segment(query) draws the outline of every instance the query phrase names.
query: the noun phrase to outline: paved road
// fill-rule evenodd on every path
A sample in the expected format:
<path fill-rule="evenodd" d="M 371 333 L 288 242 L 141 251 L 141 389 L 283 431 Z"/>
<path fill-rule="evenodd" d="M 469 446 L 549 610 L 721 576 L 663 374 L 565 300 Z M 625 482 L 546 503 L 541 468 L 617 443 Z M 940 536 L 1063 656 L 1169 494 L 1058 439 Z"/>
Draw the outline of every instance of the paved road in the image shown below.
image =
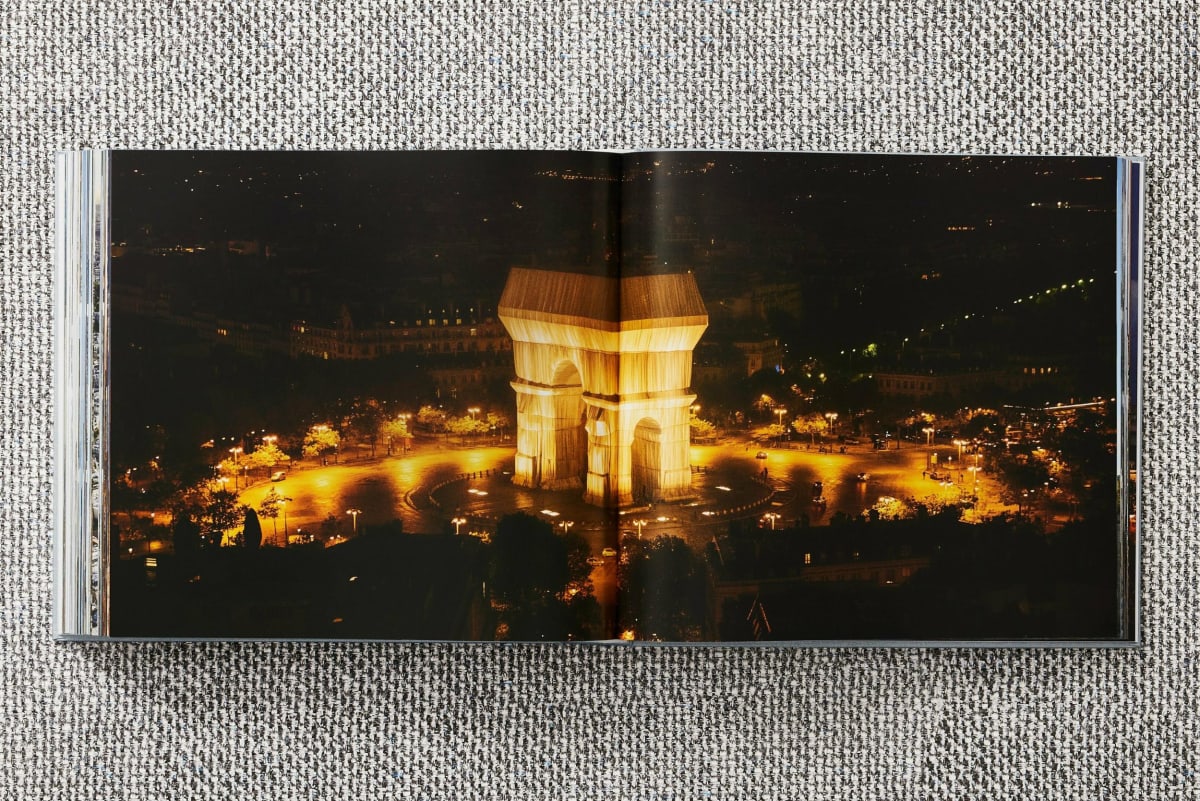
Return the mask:
<path fill-rule="evenodd" d="M 285 506 L 288 531 L 293 536 L 299 530 L 315 532 L 322 522 L 331 516 L 340 521 L 345 534 L 351 534 L 355 522 L 346 510 L 361 509 L 356 525 L 360 527 L 401 519 L 407 532 L 436 532 L 446 527 L 445 516 L 428 502 L 428 491 L 435 485 L 462 473 L 494 469 L 511 469 L 512 449 L 508 447 L 486 447 L 469 450 L 459 450 L 430 445 L 405 455 L 327 465 L 302 465 L 289 471 L 284 481 L 260 483 L 240 492 L 240 502 L 257 508 L 272 489 L 289 499 Z M 273 528 L 270 521 L 263 520 L 264 540 L 272 537 Z M 285 518 L 281 515 L 274 523 L 281 538 Z"/>

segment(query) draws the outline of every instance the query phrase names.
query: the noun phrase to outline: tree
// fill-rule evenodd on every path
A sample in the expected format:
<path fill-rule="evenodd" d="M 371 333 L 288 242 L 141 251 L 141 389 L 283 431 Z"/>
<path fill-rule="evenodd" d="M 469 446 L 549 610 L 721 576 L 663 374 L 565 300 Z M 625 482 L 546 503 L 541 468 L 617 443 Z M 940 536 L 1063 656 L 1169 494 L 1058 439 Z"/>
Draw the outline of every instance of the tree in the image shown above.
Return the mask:
<path fill-rule="evenodd" d="M 502 623 L 512 639 L 560 639 L 565 637 L 570 627 L 569 610 L 564 601 L 565 591 L 572 574 L 569 564 L 567 539 L 556 535 L 550 524 L 524 513 L 516 513 L 500 519 L 490 547 L 489 585 L 495 599 L 507 606 L 502 616 Z"/>
<path fill-rule="evenodd" d="M 751 436 L 755 441 L 778 440 L 783 436 L 785 430 L 784 427 L 778 424 L 772 424 L 759 427 L 753 430 Z"/>
<path fill-rule="evenodd" d="M 281 506 L 283 499 L 276 489 L 272 486 L 261 503 L 257 511 L 258 516 L 271 519 L 273 527 L 273 539 L 278 536 L 278 531 L 276 521 L 281 512 Z"/>
<path fill-rule="evenodd" d="M 570 531 L 562 536 L 566 549 L 566 555 L 569 581 L 574 588 L 578 590 L 580 595 L 592 594 L 594 588 L 591 579 L 592 566 L 587 562 L 591 555 L 591 548 L 587 540 L 580 532 Z"/>
<path fill-rule="evenodd" d="M 702 639 L 706 608 L 707 577 L 704 562 L 682 539 L 675 537 L 662 537 L 649 542 L 626 544 L 630 550 L 628 564 L 620 566 L 619 579 L 621 592 L 620 625 L 622 630 L 632 630 L 638 638 L 668 641 L 694 641 Z"/>
<path fill-rule="evenodd" d="M 213 489 L 211 481 L 205 480 L 178 491 L 169 501 L 168 505 L 175 520 L 186 519 L 198 527 L 196 533 L 202 544 L 219 547 L 226 531 L 237 525 L 243 514 L 236 491 L 224 489 Z"/>
<path fill-rule="evenodd" d="M 486 422 L 490 428 L 502 433 L 504 429 L 508 428 L 511 424 L 509 417 L 501 412 L 490 411 L 486 413 Z"/>
<path fill-rule="evenodd" d="M 410 434 L 407 420 L 403 418 L 399 418 L 392 420 L 386 420 L 381 423 L 379 430 L 379 436 L 383 438 L 387 444 L 389 456 L 395 444 L 403 445 L 405 440 L 410 437 Z"/>
<path fill-rule="evenodd" d="M 378 401 L 372 397 L 364 400 L 355 400 L 350 413 L 345 420 L 346 428 L 358 444 L 369 448 L 371 457 L 375 457 L 375 451 L 380 433 L 380 428 L 384 421 L 384 415 Z"/>
<path fill-rule="evenodd" d="M 260 469 L 268 472 L 277 465 L 286 463 L 290 461 L 290 457 L 285 453 L 273 442 L 265 442 L 250 453 L 246 455 L 243 463 L 249 470 Z"/>
<path fill-rule="evenodd" d="M 173 526 L 173 542 L 175 555 L 181 559 L 188 559 L 192 557 L 198 552 L 201 543 L 200 536 L 200 528 L 191 517 L 184 515 L 176 515 Z"/>
<path fill-rule="evenodd" d="M 323 465 L 327 463 L 327 457 L 330 452 L 335 452 L 339 445 L 341 437 L 338 431 L 326 424 L 320 424 L 310 427 L 304 438 L 303 449 L 304 455 L 309 458 L 320 457 Z"/>
<path fill-rule="evenodd" d="M 1025 455 L 1016 456 L 1005 454 L 997 458 L 995 466 L 1003 484 L 1001 499 L 1004 503 L 1017 505 L 1019 511 L 1033 503 L 1039 490 L 1043 490 L 1049 479 L 1048 467 L 1038 459 Z"/>
<path fill-rule="evenodd" d="M 690 433 L 692 438 L 698 440 L 710 439 L 716 435 L 716 426 L 710 421 L 697 417 L 692 417 L 689 422 Z"/>
<path fill-rule="evenodd" d="M 1005 426 L 997 414 L 993 412 L 972 414 L 962 427 L 960 433 L 965 437 L 975 439 L 994 444 L 1001 442 L 1004 438 Z"/>
<path fill-rule="evenodd" d="M 444 427 L 447 432 L 461 436 L 468 435 L 474 435 L 487 432 L 490 428 L 489 424 L 486 421 L 475 418 L 470 415 L 464 415 L 466 416 L 450 418 L 445 422 Z"/>
<path fill-rule="evenodd" d="M 815 443 L 815 437 L 818 435 L 824 435 L 829 429 L 829 422 L 820 414 L 810 414 L 797 416 L 791 423 L 791 429 L 801 436 L 809 437 L 810 443 Z"/>
<path fill-rule="evenodd" d="M 211 492 L 204 508 L 204 514 L 201 521 L 202 531 L 207 534 L 209 543 L 219 547 L 226 531 L 236 526 L 242 516 L 242 508 L 238 503 L 238 498 L 236 493 L 230 490 L 219 489 Z"/>
<path fill-rule="evenodd" d="M 255 510 L 248 506 L 244 506 L 245 513 L 243 531 L 243 546 L 250 550 L 256 550 L 261 546 L 262 536 L 261 525 Z"/>
<path fill-rule="evenodd" d="M 516 605 L 534 605 L 548 601 L 563 591 L 570 577 L 566 540 L 557 536 L 549 523 L 524 513 L 514 513 L 506 516 L 499 521 L 492 542 L 491 584 L 493 593 L 504 602 Z"/>
<path fill-rule="evenodd" d="M 418 411 L 416 419 L 418 424 L 434 431 L 442 431 L 446 424 L 448 417 L 447 413 L 443 410 L 429 405 L 424 405 Z"/>

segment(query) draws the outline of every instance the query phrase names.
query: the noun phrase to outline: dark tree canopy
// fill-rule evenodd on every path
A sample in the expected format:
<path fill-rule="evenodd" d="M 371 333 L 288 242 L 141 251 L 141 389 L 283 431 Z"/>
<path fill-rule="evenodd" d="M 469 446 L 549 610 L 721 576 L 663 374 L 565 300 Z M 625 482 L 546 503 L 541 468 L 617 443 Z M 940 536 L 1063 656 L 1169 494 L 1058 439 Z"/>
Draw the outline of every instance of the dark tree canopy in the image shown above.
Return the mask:
<path fill-rule="evenodd" d="M 262 539 L 262 530 L 258 515 L 253 508 L 247 506 L 245 509 L 245 516 L 243 532 L 243 539 L 244 547 L 251 550 L 255 550 L 260 547 Z"/>
<path fill-rule="evenodd" d="M 638 638 L 668 641 L 693 641 L 702 638 L 706 606 L 706 568 L 701 558 L 681 538 L 664 537 L 638 546 L 630 545 L 629 563 L 622 566 L 620 579 L 621 591 L 620 617 L 622 630 L 632 629 Z"/>
<path fill-rule="evenodd" d="M 566 542 L 555 534 L 550 524 L 524 513 L 505 516 L 499 522 L 492 543 L 491 587 L 494 594 L 506 603 L 525 606 L 545 601 L 562 592 L 569 579 Z"/>

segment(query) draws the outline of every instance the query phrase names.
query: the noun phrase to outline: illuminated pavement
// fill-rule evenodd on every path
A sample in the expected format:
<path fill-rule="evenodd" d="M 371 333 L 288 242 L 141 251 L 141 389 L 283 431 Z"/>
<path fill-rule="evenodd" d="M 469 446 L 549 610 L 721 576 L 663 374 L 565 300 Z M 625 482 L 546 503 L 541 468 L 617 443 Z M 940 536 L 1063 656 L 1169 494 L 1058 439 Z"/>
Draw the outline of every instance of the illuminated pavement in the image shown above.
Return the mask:
<path fill-rule="evenodd" d="M 346 510 L 359 508 L 358 527 L 401 519 L 407 532 L 438 532 L 446 530 L 449 518 L 429 502 L 428 493 L 433 486 L 464 472 L 511 469 L 513 450 L 509 447 L 487 447 L 457 450 L 428 443 L 406 455 L 320 466 L 303 466 L 289 471 L 284 481 L 259 483 L 241 492 L 239 501 L 257 509 L 272 488 L 289 500 L 286 505 L 287 530 L 294 536 L 299 529 L 315 533 L 322 522 L 331 515 L 340 520 L 343 533 L 352 534 L 353 520 Z M 271 521 L 263 519 L 264 542 L 271 542 L 273 529 Z M 275 522 L 281 538 L 285 518 L 281 515 Z"/>
<path fill-rule="evenodd" d="M 622 515 L 583 503 L 578 490 L 532 491 L 510 485 L 513 454 L 511 446 L 456 449 L 426 443 L 406 456 L 292 469 L 284 482 L 256 484 L 240 493 L 241 502 L 257 508 L 271 488 L 290 499 L 286 506 L 288 532 L 315 531 L 330 514 L 340 521 L 343 532 L 350 535 L 353 523 L 347 509 L 360 509 L 359 528 L 399 518 L 409 532 L 446 532 L 454 515 L 495 519 L 513 511 L 526 511 L 557 525 L 571 520 L 573 529 L 586 537 L 596 553 L 613 544 L 613 519 L 619 530 L 633 531 L 633 520 L 646 520 L 645 534 L 690 533 L 689 540 L 706 541 L 733 517 L 759 516 L 768 511 L 781 515 L 777 525 L 784 527 L 807 516 L 810 525 L 823 525 L 838 511 L 857 517 L 885 497 L 947 503 L 972 493 L 973 473 L 960 467 L 954 446 L 908 446 L 898 450 L 876 451 L 867 446 L 849 446 L 846 454 L 726 444 L 692 446 L 691 462 L 708 470 L 693 477 L 697 497 L 688 503 L 657 504 Z M 979 506 L 967 519 L 1004 510 L 998 499 L 999 488 L 989 476 L 980 473 L 978 484 Z M 755 480 L 765 465 L 775 495 L 769 503 L 734 515 L 704 515 L 754 503 L 767 493 Z M 950 482 L 935 481 L 922 475 L 931 452 L 938 452 L 940 469 L 946 471 L 947 457 L 953 456 Z M 265 542 L 282 538 L 284 520 L 282 515 L 274 522 L 262 520 Z M 812 484 L 821 481 L 825 505 L 812 504 Z M 452 480 L 464 473 L 478 473 L 492 469 L 494 476 Z M 854 478 L 859 472 L 870 474 L 865 482 Z M 433 488 L 441 509 L 430 500 Z M 767 459 L 755 458 L 760 449 L 767 453 Z"/>
<path fill-rule="evenodd" d="M 767 460 L 756 460 L 756 448 L 718 446 L 693 446 L 692 464 L 710 465 L 718 472 L 761 469 L 764 463 L 780 494 L 774 501 L 783 505 L 774 508 L 789 522 L 805 513 L 813 525 L 822 524 L 839 511 L 854 517 L 871 508 L 883 497 L 943 503 L 952 502 L 972 493 L 975 486 L 972 472 L 964 469 L 975 461 L 968 455 L 964 463 L 959 460 L 957 448 L 952 446 L 908 446 L 897 450 L 877 451 L 868 446 L 847 446 L 846 452 L 820 453 L 816 450 L 766 448 Z M 977 490 L 984 504 L 997 497 L 998 488 L 987 475 L 980 473 Z M 923 475 L 931 453 L 938 453 L 938 469 L 950 474 L 951 482 L 940 482 Z M 824 508 L 811 503 L 813 482 L 823 484 Z M 866 482 L 855 479 L 860 472 L 868 475 Z M 997 499 L 991 504 L 999 511 Z"/>

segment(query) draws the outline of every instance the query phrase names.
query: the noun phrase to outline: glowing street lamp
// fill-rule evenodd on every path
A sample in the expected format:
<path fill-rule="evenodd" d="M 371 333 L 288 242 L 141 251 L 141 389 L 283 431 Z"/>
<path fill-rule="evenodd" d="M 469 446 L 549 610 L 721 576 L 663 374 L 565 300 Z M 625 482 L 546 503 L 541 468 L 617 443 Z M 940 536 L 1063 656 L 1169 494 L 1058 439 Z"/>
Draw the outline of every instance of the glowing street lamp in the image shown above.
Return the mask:
<path fill-rule="evenodd" d="M 347 514 L 352 516 L 352 529 L 355 536 L 357 533 L 357 516 L 362 513 L 362 510 L 357 508 L 352 508 L 345 511 Z"/>
<path fill-rule="evenodd" d="M 927 442 L 927 446 L 930 446 L 932 443 L 932 439 L 935 429 L 931 427 L 927 426 L 921 429 L 926 436 Z"/>
<path fill-rule="evenodd" d="M 839 416 L 837 412 L 828 412 L 823 416 L 828 420 L 829 432 L 832 437 L 835 424 Z"/>
<path fill-rule="evenodd" d="M 471 407 L 467 409 L 473 420 L 476 419 L 476 415 L 482 410 L 478 407 Z"/>
<path fill-rule="evenodd" d="M 958 447 L 958 456 L 961 462 L 963 454 L 963 449 L 965 445 L 969 444 L 969 441 L 960 438 L 956 438 L 951 442 Z"/>
<path fill-rule="evenodd" d="M 773 531 L 775 530 L 775 526 L 776 520 L 780 519 L 781 515 L 773 512 L 769 512 L 763 515 L 763 520 L 769 520 L 771 529 Z"/>
<path fill-rule="evenodd" d="M 277 503 L 282 511 L 283 521 L 283 541 L 282 545 L 286 547 L 288 540 L 287 503 L 293 499 L 288 497 L 284 497 L 279 499 Z"/>
<path fill-rule="evenodd" d="M 455 531 L 456 535 L 460 535 L 460 529 L 461 525 L 466 524 L 467 520 L 461 517 L 455 517 L 450 521 L 455 527 Z"/>
<path fill-rule="evenodd" d="M 411 436 L 409 426 L 409 422 L 412 417 L 412 413 L 400 413 L 397 418 L 405 423 L 405 434 L 402 438 L 402 455 L 407 454 L 409 440 Z"/>
<path fill-rule="evenodd" d="M 575 523 L 574 521 L 563 521 L 559 523 L 559 524 L 562 529 L 565 535 L 568 531 Z"/>
<path fill-rule="evenodd" d="M 231 447 L 228 452 L 232 454 L 234 463 L 234 470 L 235 492 L 238 490 L 238 456 L 244 452 L 243 447 Z"/>
<path fill-rule="evenodd" d="M 644 527 L 649 521 L 640 519 L 632 521 L 632 525 L 637 528 L 638 536 L 639 541 L 642 537 L 642 531 Z"/>

